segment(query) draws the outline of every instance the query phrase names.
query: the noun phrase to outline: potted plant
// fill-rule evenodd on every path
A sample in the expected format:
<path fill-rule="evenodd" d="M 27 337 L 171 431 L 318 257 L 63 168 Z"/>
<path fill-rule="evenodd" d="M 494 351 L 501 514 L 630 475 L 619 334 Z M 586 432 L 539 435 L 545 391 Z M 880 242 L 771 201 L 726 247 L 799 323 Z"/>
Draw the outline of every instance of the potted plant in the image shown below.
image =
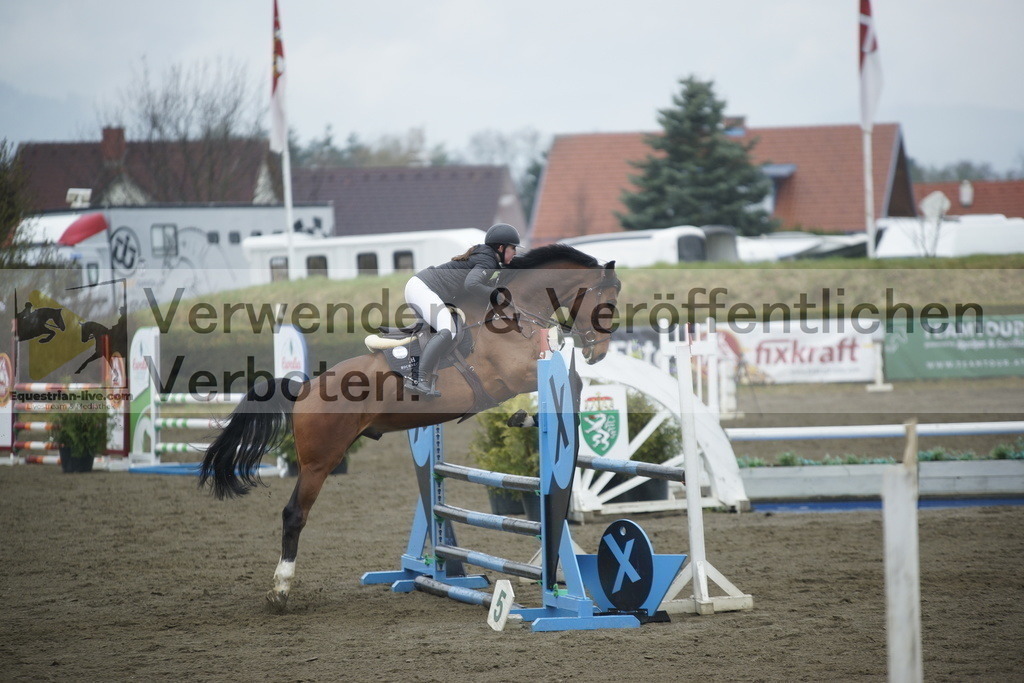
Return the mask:
<path fill-rule="evenodd" d="M 286 463 L 288 476 L 296 476 L 298 473 L 298 467 L 297 454 L 293 434 L 290 429 L 283 438 L 278 448 L 279 455 Z M 346 474 L 350 456 L 361 448 L 364 444 L 364 440 L 361 436 L 349 447 L 344 458 L 341 463 L 332 470 L 330 474 Z"/>
<path fill-rule="evenodd" d="M 669 418 L 662 422 L 659 426 L 637 450 L 632 457 L 632 461 L 660 464 L 679 454 L 681 447 L 681 431 L 678 419 Z M 638 434 L 644 427 L 658 412 L 650 401 L 641 392 L 629 391 L 627 395 L 627 423 L 629 435 Z M 665 500 L 668 496 L 668 480 L 651 479 L 616 497 L 608 502 L 631 502 L 649 500 Z M 632 477 L 617 475 L 609 483 L 608 488 L 619 484 Z"/>
<path fill-rule="evenodd" d="M 469 452 L 478 467 L 485 470 L 515 475 L 539 477 L 539 454 L 537 430 L 531 429 L 510 428 L 506 424 L 508 417 L 521 409 L 532 415 L 537 411 L 536 397 L 529 395 L 522 395 L 505 402 L 501 406 L 481 413 L 477 418 L 478 429 L 469 446 Z M 522 514 L 525 510 L 531 520 L 539 521 L 539 497 L 537 493 L 527 493 L 487 487 L 493 514 Z"/>
<path fill-rule="evenodd" d="M 105 449 L 107 438 L 107 413 L 105 404 L 91 401 L 86 401 L 77 396 L 69 402 L 68 409 L 59 413 L 53 421 L 55 428 L 55 438 L 60 445 L 60 460 L 63 472 L 92 472 L 94 457 Z"/>

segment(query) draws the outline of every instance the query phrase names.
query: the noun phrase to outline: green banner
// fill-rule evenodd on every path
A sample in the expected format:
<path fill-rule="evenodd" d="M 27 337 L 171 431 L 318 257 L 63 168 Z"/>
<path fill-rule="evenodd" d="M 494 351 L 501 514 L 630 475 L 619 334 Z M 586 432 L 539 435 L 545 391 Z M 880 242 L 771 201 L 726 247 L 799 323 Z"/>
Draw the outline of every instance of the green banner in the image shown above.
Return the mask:
<path fill-rule="evenodd" d="M 885 377 L 889 380 L 949 378 L 969 378 L 1024 375 L 1024 316 L 985 316 L 978 319 L 966 319 L 958 323 L 951 319 L 904 320 L 894 318 L 885 338 Z"/>

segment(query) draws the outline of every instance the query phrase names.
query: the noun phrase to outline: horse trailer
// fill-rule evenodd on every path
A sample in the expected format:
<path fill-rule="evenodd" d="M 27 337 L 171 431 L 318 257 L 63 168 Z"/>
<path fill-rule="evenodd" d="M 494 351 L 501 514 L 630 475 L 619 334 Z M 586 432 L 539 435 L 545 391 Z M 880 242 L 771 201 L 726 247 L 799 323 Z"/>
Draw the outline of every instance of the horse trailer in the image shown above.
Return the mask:
<path fill-rule="evenodd" d="M 86 286 L 119 279 L 127 280 L 130 304 L 148 304 L 147 292 L 158 302 L 170 301 L 181 288 L 185 298 L 254 284 L 243 253 L 242 243 L 247 238 L 286 232 L 286 214 L 283 205 L 236 205 L 160 205 L 85 209 L 41 214 L 25 219 L 18 229 L 19 238 L 32 246 L 28 260 L 40 260 L 48 251 L 81 272 L 81 284 Z M 324 203 L 295 206 L 293 210 L 293 228 L 301 235 L 333 232 L 333 205 Z"/>

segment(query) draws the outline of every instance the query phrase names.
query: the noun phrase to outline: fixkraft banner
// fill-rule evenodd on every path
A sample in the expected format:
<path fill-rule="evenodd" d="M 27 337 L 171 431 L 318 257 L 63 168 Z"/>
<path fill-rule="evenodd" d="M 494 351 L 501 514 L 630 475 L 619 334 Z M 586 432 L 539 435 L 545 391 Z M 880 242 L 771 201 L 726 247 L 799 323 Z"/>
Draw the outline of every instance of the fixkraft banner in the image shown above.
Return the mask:
<path fill-rule="evenodd" d="M 720 349 L 726 353 L 731 353 L 736 362 L 736 370 L 739 382 L 749 384 L 852 382 L 868 382 L 873 380 L 876 361 L 872 331 L 862 331 L 864 324 L 854 325 L 850 319 L 829 320 L 787 321 L 773 321 L 769 323 L 744 323 L 718 324 L 717 330 L 720 336 Z"/>
<path fill-rule="evenodd" d="M 892 329 L 886 334 L 885 355 L 885 376 L 890 380 L 952 378 L 969 378 L 1024 375 L 1024 316 L 992 316 L 960 320 L 959 324 L 954 319 L 896 320 Z"/>

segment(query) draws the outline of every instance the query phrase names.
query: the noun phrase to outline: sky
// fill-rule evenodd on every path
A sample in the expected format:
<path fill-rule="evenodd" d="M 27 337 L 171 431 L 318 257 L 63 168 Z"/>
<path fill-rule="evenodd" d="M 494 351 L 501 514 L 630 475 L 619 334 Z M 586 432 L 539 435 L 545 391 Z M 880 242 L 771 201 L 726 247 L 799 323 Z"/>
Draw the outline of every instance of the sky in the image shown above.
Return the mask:
<path fill-rule="evenodd" d="M 429 146 L 442 144 L 450 151 L 463 151 L 472 135 L 488 129 L 507 134 L 532 129 L 544 135 L 658 130 L 657 111 L 670 105 L 680 79 L 692 75 L 712 81 L 729 114 L 745 116 L 750 127 L 857 123 L 859 116 L 857 32 L 859 0 L 635 0 L 629 3 L 592 0 L 398 0 L 279 0 L 288 78 L 287 103 L 289 122 L 303 142 L 321 135 L 329 123 L 338 142 L 355 132 L 364 142 L 422 127 Z M 225 58 L 246 66 L 254 80 L 264 78 L 269 109 L 273 0 L 32 0 L 0 0 L 0 137 L 12 142 L 98 140 L 103 122 L 100 115 L 130 83 L 144 56 L 153 72 Z M 917 162 L 938 167 L 963 159 L 990 164 L 998 171 L 1024 170 L 1024 1 L 1012 0 L 876 0 L 873 4 L 884 85 L 876 121 L 901 123 L 907 152 Z"/>

